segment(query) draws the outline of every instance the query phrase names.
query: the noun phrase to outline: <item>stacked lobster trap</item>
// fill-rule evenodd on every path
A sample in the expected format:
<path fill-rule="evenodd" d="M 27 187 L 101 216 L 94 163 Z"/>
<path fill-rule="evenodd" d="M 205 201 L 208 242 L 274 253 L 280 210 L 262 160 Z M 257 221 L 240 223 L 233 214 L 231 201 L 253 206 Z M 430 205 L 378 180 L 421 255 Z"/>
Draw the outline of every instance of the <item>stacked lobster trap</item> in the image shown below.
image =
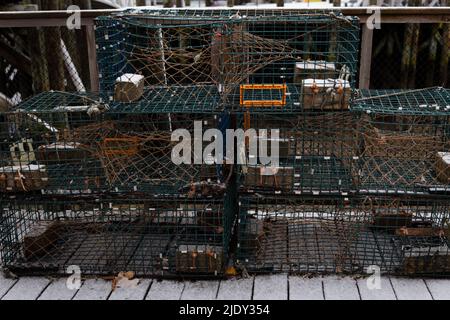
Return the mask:
<path fill-rule="evenodd" d="M 275 124 L 264 120 L 262 127 L 279 127 L 279 167 L 261 166 L 256 170 L 247 165 L 241 167 L 239 228 L 238 261 L 248 270 L 260 272 L 287 271 L 305 273 L 331 272 L 336 273 L 363 273 L 375 266 L 383 273 L 414 275 L 448 275 L 450 271 L 450 243 L 449 158 L 450 90 L 442 88 L 429 88 L 407 91 L 357 90 L 349 112 L 298 113 Z M 257 124 L 267 115 L 252 115 L 252 121 Z M 314 168 L 311 164 L 312 155 L 323 161 Z M 340 164 L 331 171 L 325 162 Z M 276 117 L 269 115 L 272 122 Z M 297 164 L 301 169 L 295 170 Z"/>
<path fill-rule="evenodd" d="M 274 53 L 274 62 L 247 76 L 240 86 L 240 98 L 232 107 L 237 110 L 239 127 L 246 132 L 245 142 L 240 148 L 248 161 L 238 167 L 239 195 L 239 227 L 237 250 L 237 264 L 251 272 L 278 272 L 282 271 L 321 272 L 347 270 L 344 260 L 340 268 L 334 267 L 333 257 L 339 254 L 339 247 L 345 233 L 358 230 L 360 222 L 351 219 L 339 226 L 333 226 L 334 219 L 341 219 L 339 209 L 355 188 L 353 176 L 358 152 L 356 126 L 359 120 L 350 110 L 350 102 L 352 97 L 358 60 L 359 34 L 359 22 L 356 18 L 327 13 L 305 17 L 294 25 L 270 25 L 260 30 L 267 30 L 273 39 L 268 44 L 279 44 L 274 48 L 275 52 L 289 52 L 288 59 L 278 59 Z M 317 232 L 323 235 L 319 241 Z M 279 32 L 284 28 L 286 32 Z"/>
<path fill-rule="evenodd" d="M 56 197 L 19 197 L 2 199 L 2 257 L 4 266 L 17 273 L 36 274 L 63 274 L 72 266 L 78 266 L 83 274 L 100 275 L 112 275 L 124 270 L 132 271 L 139 276 L 216 276 L 221 274 L 226 263 L 228 247 L 230 243 L 232 225 L 233 203 L 228 195 L 222 198 L 185 198 L 179 197 L 168 199 L 145 196 L 135 196 L 109 197 L 103 196 L 78 198 Z"/>
<path fill-rule="evenodd" d="M 450 90 L 439 87 L 406 91 L 384 90 L 361 90 L 352 108 L 361 115 L 358 130 L 360 151 L 359 170 L 356 174 L 359 184 L 359 191 L 363 193 L 431 194 L 446 193 L 450 191 L 449 161 L 450 153 Z"/>
<path fill-rule="evenodd" d="M 434 88 L 411 91 L 375 91 L 355 89 L 359 42 L 359 20 L 334 11 L 196 10 L 128 11 L 96 19 L 96 34 L 100 84 L 100 93 L 43 92 L 0 116 L 0 236 L 2 265 L 21 273 L 65 273 L 68 266 L 79 266 L 84 274 L 116 274 L 121 271 L 132 271 L 141 276 L 213 276 L 223 274 L 231 262 L 251 272 L 365 272 L 369 266 L 378 266 L 383 273 L 428 274 L 449 274 L 449 133 L 450 94 L 445 88 Z"/>
<path fill-rule="evenodd" d="M 366 273 L 368 268 L 378 267 L 381 273 L 416 275 L 428 275 L 447 274 L 450 270 L 450 252 L 448 238 L 450 234 L 448 198 L 429 199 L 425 198 L 380 197 L 360 196 L 341 198 L 327 196 L 319 197 L 306 196 L 298 197 L 260 196 L 241 198 L 240 209 L 240 254 L 241 262 L 249 271 L 264 272 L 327 273 Z"/>
<path fill-rule="evenodd" d="M 194 162 L 193 149 L 197 125 L 205 130 L 215 128 L 219 131 L 229 123 L 229 116 L 223 113 L 150 113 L 136 107 L 131 110 L 118 111 L 114 101 L 108 105 L 100 95 L 56 92 L 46 92 L 29 99 L 15 110 L 3 115 L 6 121 L 2 123 L 0 185 L 2 193 L 1 201 L 2 257 L 3 264 L 16 272 L 29 273 L 65 273 L 68 266 L 76 265 L 86 274 L 115 274 L 124 270 L 132 270 L 138 275 L 170 276 L 179 275 L 217 275 L 222 273 L 226 264 L 234 219 L 234 197 L 231 166 L 210 164 L 207 160 L 213 155 L 205 155 L 205 162 Z M 185 136 L 192 136 L 192 141 L 184 141 L 186 163 L 176 163 L 172 158 L 172 153 L 179 141 L 172 136 L 179 128 Z"/>
<path fill-rule="evenodd" d="M 432 88 L 408 91 L 356 90 L 354 84 L 359 38 L 352 28 L 352 24 L 328 17 L 337 28 L 326 33 L 327 18 L 303 28 L 309 38 L 320 44 L 314 49 L 307 48 L 311 58 L 296 64 L 293 70 L 287 60 L 282 67 L 265 67 L 249 77 L 240 86 L 240 100 L 233 105 L 239 115 L 238 125 L 247 132 L 241 151 L 249 160 L 238 168 L 240 206 L 237 263 L 248 271 L 256 272 L 363 273 L 375 266 L 385 273 L 434 275 L 450 273 L 448 192 L 449 181 L 446 176 L 449 168 L 448 139 L 450 102 L 448 89 Z M 277 162 L 263 163 L 260 157 L 270 155 L 265 160 L 277 158 Z M 306 48 L 287 41 L 290 48 Z M 274 157 L 274 145 L 279 146 Z M 300 30 L 296 39 L 303 38 Z M 320 29 L 320 37 L 314 35 Z"/>

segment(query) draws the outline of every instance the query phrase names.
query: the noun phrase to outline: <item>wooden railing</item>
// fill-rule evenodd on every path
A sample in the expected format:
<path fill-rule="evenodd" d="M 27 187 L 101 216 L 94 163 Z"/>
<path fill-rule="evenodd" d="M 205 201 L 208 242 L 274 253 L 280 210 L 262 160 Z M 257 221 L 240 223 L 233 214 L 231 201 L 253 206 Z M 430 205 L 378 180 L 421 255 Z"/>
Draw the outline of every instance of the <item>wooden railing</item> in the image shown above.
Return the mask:
<path fill-rule="evenodd" d="M 340 8 L 344 15 L 349 15 L 358 16 L 360 20 L 362 32 L 361 41 L 361 54 L 359 74 L 359 88 L 369 88 L 370 81 L 372 54 L 373 30 L 368 27 L 366 23 L 375 9 L 380 11 L 380 24 L 387 23 L 450 23 L 450 7 L 440 7 L 436 8 L 424 7 L 361 7 L 357 8 Z M 0 28 L 11 27 L 45 27 L 66 26 L 66 21 L 70 14 L 65 11 L 25 11 L 23 12 L 0 12 Z M 87 10 L 81 12 L 81 25 L 86 28 L 86 39 L 88 50 L 89 63 L 91 86 L 91 90 L 97 91 L 99 87 L 98 71 L 96 60 L 96 46 L 94 32 L 94 19 L 99 16 L 122 11 L 120 10 Z M 289 11 L 291 9 L 272 9 Z M 306 11 L 316 9 L 301 9 Z"/>

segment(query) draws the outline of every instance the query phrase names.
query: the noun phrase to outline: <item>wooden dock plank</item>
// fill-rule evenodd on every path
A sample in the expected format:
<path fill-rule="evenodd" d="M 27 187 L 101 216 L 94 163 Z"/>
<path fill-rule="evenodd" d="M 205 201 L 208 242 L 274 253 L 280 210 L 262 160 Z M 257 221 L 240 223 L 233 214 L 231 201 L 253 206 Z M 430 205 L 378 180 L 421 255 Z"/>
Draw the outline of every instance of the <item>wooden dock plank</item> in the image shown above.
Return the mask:
<path fill-rule="evenodd" d="M 187 282 L 181 296 L 181 300 L 212 300 L 216 299 L 217 292 L 219 285 L 219 281 L 198 281 L 196 282 Z"/>
<path fill-rule="evenodd" d="M 433 299 L 438 300 L 450 300 L 450 280 L 446 279 L 427 279 L 425 281 L 430 291 L 433 298 Z"/>
<path fill-rule="evenodd" d="M 53 281 L 42 277 L 23 277 L 18 280 L 7 279 L 0 275 L 0 295 L 6 300 L 18 299 L 23 300 L 69 300 L 73 298 L 77 300 L 104 300 L 108 297 L 112 300 L 140 300 L 145 298 L 149 300 L 167 300 L 190 299 L 211 300 L 216 298 L 223 300 L 227 299 L 244 300 L 252 298 L 256 300 L 263 299 L 274 300 L 288 298 L 294 300 L 332 299 L 336 300 L 351 299 L 374 300 L 417 299 L 450 299 L 450 279 L 426 279 L 397 278 L 381 277 L 381 289 L 368 289 L 366 279 L 341 278 L 336 276 L 305 278 L 297 276 L 288 276 L 284 273 L 275 275 L 261 275 L 254 278 L 209 281 L 185 282 L 164 280 L 160 281 L 145 279 L 140 282 L 137 287 L 127 289 L 119 288 L 111 293 L 111 282 L 100 279 L 93 279 L 85 280 L 80 290 L 69 290 L 66 286 L 66 278 L 57 279 Z"/>
<path fill-rule="evenodd" d="M 50 283 L 50 279 L 39 277 L 21 277 L 18 281 L 9 291 L 1 300 L 36 300 Z"/>
<path fill-rule="evenodd" d="M 71 300 L 76 294 L 78 290 L 76 289 L 71 290 L 67 286 L 67 279 L 65 278 L 60 278 L 62 279 L 57 279 L 53 281 L 52 282 L 44 291 L 39 298 L 39 300 Z"/>
<path fill-rule="evenodd" d="M 221 281 L 217 298 L 219 300 L 251 300 L 252 296 L 253 285 L 254 279 L 252 276 L 251 278 L 241 279 L 233 279 L 225 280 Z"/>
<path fill-rule="evenodd" d="M 289 276 L 289 300 L 324 300 L 323 290 L 322 283 L 322 277 L 307 278 L 296 276 Z"/>
<path fill-rule="evenodd" d="M 380 288 L 373 288 L 371 285 L 370 288 L 367 282 L 369 280 L 366 278 L 362 279 L 358 279 L 357 282 L 362 301 L 363 300 L 396 300 L 396 297 L 390 281 L 388 277 L 381 277 L 380 282 Z M 372 282 L 369 283 L 372 285 Z"/>
<path fill-rule="evenodd" d="M 0 272 L 0 299 L 15 285 L 18 280 L 16 279 L 11 279 L 5 278 L 2 272 Z"/>
<path fill-rule="evenodd" d="M 288 278 L 286 274 L 277 274 L 275 275 L 261 275 L 255 277 L 254 290 L 253 300 L 288 300 Z"/>
<path fill-rule="evenodd" d="M 356 283 L 356 282 L 353 278 L 347 277 L 343 278 L 335 276 L 331 276 L 323 279 L 324 292 L 326 300 L 360 300 L 360 297 Z"/>
<path fill-rule="evenodd" d="M 162 281 L 153 281 L 149 291 L 146 297 L 146 300 L 179 300 L 183 291 L 185 286 L 185 282 L 173 281 L 164 280 Z"/>
<path fill-rule="evenodd" d="M 80 289 L 75 296 L 73 300 L 106 300 L 111 292 L 112 287 L 111 282 L 100 279 L 89 279 L 84 281 Z"/>
<path fill-rule="evenodd" d="M 398 300 L 431 300 L 432 298 L 426 286 L 424 281 L 422 279 L 400 278 L 391 278 L 392 285 L 397 296 Z"/>
<path fill-rule="evenodd" d="M 145 297 L 152 282 L 152 280 L 148 279 L 143 279 L 145 280 L 140 280 L 137 286 L 136 287 L 124 288 L 117 288 L 114 290 L 109 298 L 109 300 L 144 300 Z"/>

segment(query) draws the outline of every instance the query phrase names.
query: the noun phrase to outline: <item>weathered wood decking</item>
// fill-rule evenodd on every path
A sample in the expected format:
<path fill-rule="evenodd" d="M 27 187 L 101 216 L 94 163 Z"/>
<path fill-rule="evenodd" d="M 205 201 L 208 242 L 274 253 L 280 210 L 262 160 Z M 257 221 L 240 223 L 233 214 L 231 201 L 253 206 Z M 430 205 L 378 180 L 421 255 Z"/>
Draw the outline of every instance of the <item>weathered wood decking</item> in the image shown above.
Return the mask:
<path fill-rule="evenodd" d="M 350 277 L 343 278 L 334 276 L 307 278 L 280 274 L 276 275 L 260 275 L 244 279 L 234 280 L 183 282 L 164 280 L 162 281 L 143 279 L 136 288 L 111 290 L 111 282 L 100 279 L 86 279 L 79 290 L 69 290 L 66 286 L 66 279 L 49 279 L 42 277 L 23 277 L 17 280 L 7 279 L 0 275 L 0 300 L 6 300 L 20 299 L 25 300 L 152 300 L 259 300 L 263 299 L 272 300 L 371 300 L 375 299 L 402 300 L 416 299 L 433 300 L 450 299 L 450 279 L 412 279 L 388 277 L 383 277 L 380 290 L 369 290 L 366 284 L 366 279 L 354 279 Z"/>

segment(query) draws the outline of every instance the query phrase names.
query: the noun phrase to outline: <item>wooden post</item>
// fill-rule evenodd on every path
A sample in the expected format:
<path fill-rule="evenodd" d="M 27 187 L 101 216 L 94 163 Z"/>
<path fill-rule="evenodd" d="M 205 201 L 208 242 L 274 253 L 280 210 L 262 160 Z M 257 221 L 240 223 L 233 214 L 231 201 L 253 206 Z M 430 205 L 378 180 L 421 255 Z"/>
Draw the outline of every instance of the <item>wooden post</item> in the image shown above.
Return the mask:
<path fill-rule="evenodd" d="M 34 93 L 37 93 L 50 90 L 50 85 L 49 81 L 48 68 L 45 57 L 46 57 L 45 48 L 45 39 L 43 30 L 40 28 L 29 28 L 27 36 L 29 37 L 29 53 L 31 61 L 32 85 Z"/>
<path fill-rule="evenodd" d="M 400 88 L 413 88 L 415 85 L 415 78 L 417 57 L 419 36 L 420 25 L 412 23 L 408 23 L 405 27 L 405 32 L 401 64 L 401 73 Z M 409 5 L 412 6 L 418 5 L 418 0 L 409 0 Z"/>
<path fill-rule="evenodd" d="M 443 40 L 442 44 L 441 53 L 440 68 L 441 72 L 440 79 L 440 85 L 445 86 L 448 84 L 448 70 L 449 62 L 450 40 L 450 22 L 443 24 L 443 37 L 442 35 Z"/>
<path fill-rule="evenodd" d="M 163 7 L 169 8 L 173 7 L 174 3 L 173 5 L 173 0 L 164 0 L 163 3 Z"/>
<path fill-rule="evenodd" d="M 146 1 L 144 0 L 137 0 L 136 4 L 138 5 L 136 6 L 146 6 Z"/>
<path fill-rule="evenodd" d="M 428 53 L 427 66 L 427 72 L 425 76 L 425 87 L 429 87 L 433 86 L 434 80 L 435 66 L 436 68 L 437 47 L 438 43 L 437 42 L 436 36 L 439 31 L 439 27 L 436 23 L 432 28 Z"/>
<path fill-rule="evenodd" d="M 411 52 L 410 63 L 410 67 L 408 79 L 408 88 L 415 88 L 416 70 L 417 63 L 417 59 L 419 44 L 419 39 L 420 25 L 418 24 L 413 24 L 413 34 Z"/>
<path fill-rule="evenodd" d="M 440 85 L 444 87 L 448 84 L 448 72 L 450 48 L 450 21 L 447 20 L 447 22 L 443 24 L 442 29 L 443 27 L 442 40 L 441 57 L 439 67 L 441 71 L 440 78 Z M 448 0 L 441 0 L 441 6 L 448 6 Z M 450 231 L 450 226 L 449 229 Z"/>
<path fill-rule="evenodd" d="M 91 91 L 95 92 L 99 92 L 99 75 L 97 62 L 96 51 L 96 46 L 94 26 L 92 25 L 88 25 L 84 28 L 86 28 L 86 37 L 88 56 L 90 76 Z"/>
<path fill-rule="evenodd" d="M 92 9 L 92 7 L 91 0 L 75 0 L 72 2 L 76 5 L 77 5 L 82 9 L 88 10 Z"/>
<path fill-rule="evenodd" d="M 78 52 L 78 56 L 80 61 L 80 69 L 78 70 L 80 74 L 84 84 L 86 88 L 91 88 L 90 81 L 90 74 L 88 54 L 88 50 L 86 40 L 86 31 L 84 27 L 79 30 L 75 30 L 76 42 L 77 43 L 76 48 Z M 92 9 L 91 0 L 73 0 L 74 4 L 79 6 L 83 10 Z"/>
<path fill-rule="evenodd" d="M 79 51 L 76 37 L 76 33 L 75 30 L 70 30 L 66 28 L 61 28 L 61 32 L 62 38 L 66 46 L 68 51 L 76 70 L 77 74 L 82 75 L 81 70 L 82 70 L 81 61 L 80 54 L 79 56 L 80 51 Z M 68 81 L 68 84 L 72 84 L 72 81 Z M 67 56 L 63 58 L 67 59 Z"/>
<path fill-rule="evenodd" d="M 31 70 L 32 91 L 35 95 L 40 92 L 49 91 L 50 89 L 49 78 L 46 60 L 45 39 L 43 29 L 38 27 L 33 28 L 28 28 L 27 33 L 28 49 L 29 53 Z M 40 8 L 38 6 L 38 11 Z"/>
<path fill-rule="evenodd" d="M 50 85 L 50 88 L 54 90 L 65 91 L 64 70 L 64 64 L 61 49 L 61 32 L 59 27 L 47 27 L 44 29 L 45 37 L 46 51 L 46 55 Z M 59 10 L 59 0 L 45 0 L 43 8 L 47 10 Z"/>
<path fill-rule="evenodd" d="M 411 52 L 411 45 L 413 34 L 413 29 L 412 24 L 406 24 L 405 27 L 403 44 L 403 48 L 401 62 L 401 66 L 400 71 L 401 73 L 400 88 L 407 88 L 408 84 L 408 80 L 409 68 Z"/>
<path fill-rule="evenodd" d="M 373 29 L 369 29 L 366 24 L 363 24 L 362 27 L 361 51 L 360 67 L 359 74 L 359 88 L 364 89 L 369 89 L 370 85 L 371 64 L 372 60 L 372 55 L 373 33 Z"/>

